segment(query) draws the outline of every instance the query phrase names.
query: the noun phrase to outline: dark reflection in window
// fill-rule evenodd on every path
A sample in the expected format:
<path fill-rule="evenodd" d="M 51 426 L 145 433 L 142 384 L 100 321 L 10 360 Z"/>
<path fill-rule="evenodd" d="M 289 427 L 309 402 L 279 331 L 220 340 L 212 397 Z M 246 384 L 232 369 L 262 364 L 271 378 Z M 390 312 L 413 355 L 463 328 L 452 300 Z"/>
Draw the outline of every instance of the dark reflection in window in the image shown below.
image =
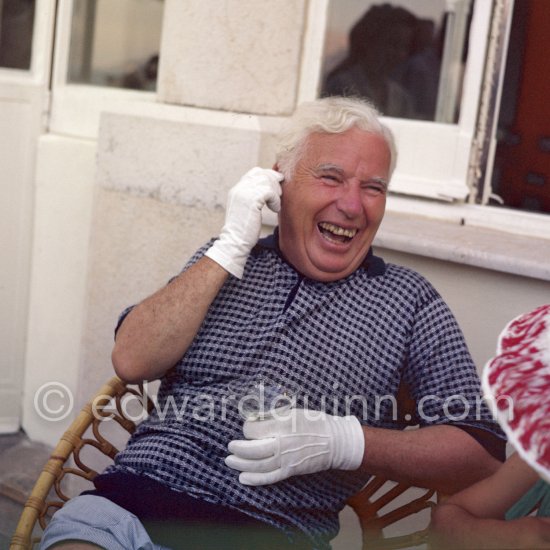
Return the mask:
<path fill-rule="evenodd" d="M 74 0 L 72 16 L 71 35 L 69 54 L 68 82 L 142 90 L 155 90 L 156 86 L 159 57 L 160 37 L 164 4 L 162 0 Z"/>
<path fill-rule="evenodd" d="M 321 95 L 351 95 L 369 98 L 386 116 L 428 120 L 435 120 L 445 37 L 445 4 L 434 0 L 433 5 L 438 7 L 433 18 L 419 16 L 403 6 L 389 3 L 370 5 L 349 30 L 347 54 L 336 66 L 329 68 L 330 56 L 335 52 L 325 51 L 325 73 L 322 84 Z M 405 4 L 413 10 L 415 2 Z"/>
<path fill-rule="evenodd" d="M 33 27 L 35 4 L 35 0 L 0 0 L 0 67 L 26 70 L 30 69 L 32 47 Z"/>

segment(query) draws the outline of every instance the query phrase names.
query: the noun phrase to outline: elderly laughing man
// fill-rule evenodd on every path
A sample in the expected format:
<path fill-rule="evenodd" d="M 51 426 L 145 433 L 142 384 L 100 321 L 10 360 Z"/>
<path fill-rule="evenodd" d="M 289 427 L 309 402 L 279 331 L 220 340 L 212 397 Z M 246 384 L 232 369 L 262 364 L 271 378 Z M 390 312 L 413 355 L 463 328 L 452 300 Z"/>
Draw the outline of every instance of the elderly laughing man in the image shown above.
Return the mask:
<path fill-rule="evenodd" d="M 479 405 L 479 380 L 459 327 L 444 301 L 424 278 L 409 269 L 387 263 L 373 254 L 371 245 L 384 215 L 387 190 L 396 159 L 394 140 L 372 105 L 352 98 L 328 98 L 301 105 L 281 135 L 274 169 L 253 168 L 230 190 L 225 223 L 219 238 L 205 245 L 169 284 L 120 316 L 112 362 L 118 375 L 130 383 L 161 378 L 157 409 L 144 421 L 112 465 L 95 480 L 96 490 L 71 500 L 53 519 L 42 546 L 66 544 L 115 548 L 204 547 L 215 539 L 219 548 L 327 548 L 338 531 L 338 514 L 348 498 L 360 489 L 372 473 L 450 493 L 492 473 L 504 456 L 504 437 L 486 409 Z M 226 407 L 228 382 L 240 378 L 245 385 L 261 376 L 300 388 L 294 409 L 273 418 L 243 421 L 236 408 Z M 419 430 L 407 430 L 395 419 L 391 398 L 404 383 L 418 404 Z M 265 205 L 278 214 L 278 228 L 268 238 L 260 238 L 261 210 Z M 209 396 L 213 414 L 200 416 L 182 405 L 197 402 Z"/>

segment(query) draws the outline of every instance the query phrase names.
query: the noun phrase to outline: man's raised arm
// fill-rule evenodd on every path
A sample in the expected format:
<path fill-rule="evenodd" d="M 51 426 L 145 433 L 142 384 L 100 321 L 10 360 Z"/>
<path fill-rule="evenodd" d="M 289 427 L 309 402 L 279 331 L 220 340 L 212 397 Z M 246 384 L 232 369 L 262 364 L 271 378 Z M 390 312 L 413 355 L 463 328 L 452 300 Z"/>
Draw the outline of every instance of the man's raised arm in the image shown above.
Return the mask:
<path fill-rule="evenodd" d="M 230 274 L 218 264 L 208 257 L 204 257 L 161 289 L 137 305 L 124 320 L 117 333 L 112 359 L 116 374 L 124 380 L 130 382 L 137 382 L 159 378 L 183 356 L 196 335 L 212 302 Z"/>
<path fill-rule="evenodd" d="M 275 212 L 279 211 L 282 175 L 272 170 L 252 168 L 229 192 L 225 223 L 219 237 L 202 258 L 164 287 L 137 305 L 125 318 L 118 330 L 112 356 L 113 365 L 118 376 L 129 382 L 152 380 L 162 376 L 181 359 L 195 338 L 207 314 L 209 308 L 230 274 L 242 278 L 248 255 L 258 240 L 261 228 L 261 211 L 265 204 Z"/>

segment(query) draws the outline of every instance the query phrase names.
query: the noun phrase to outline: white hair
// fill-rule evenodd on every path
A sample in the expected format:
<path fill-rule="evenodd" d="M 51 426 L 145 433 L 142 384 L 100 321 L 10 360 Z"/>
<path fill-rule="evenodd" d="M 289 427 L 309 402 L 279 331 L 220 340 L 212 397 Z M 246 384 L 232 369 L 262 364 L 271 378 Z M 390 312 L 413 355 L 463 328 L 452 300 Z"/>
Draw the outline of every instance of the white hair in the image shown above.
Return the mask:
<path fill-rule="evenodd" d="M 380 113 L 371 103 L 363 99 L 333 96 L 320 99 L 299 105 L 282 130 L 279 135 L 276 152 L 276 159 L 279 171 L 289 180 L 292 176 L 296 165 L 304 153 L 308 137 L 314 133 L 342 133 L 356 126 L 360 130 L 382 136 L 390 150 L 391 159 L 390 164 L 390 177 L 394 170 L 397 158 L 397 152 L 393 135 L 390 129 L 380 121 Z"/>

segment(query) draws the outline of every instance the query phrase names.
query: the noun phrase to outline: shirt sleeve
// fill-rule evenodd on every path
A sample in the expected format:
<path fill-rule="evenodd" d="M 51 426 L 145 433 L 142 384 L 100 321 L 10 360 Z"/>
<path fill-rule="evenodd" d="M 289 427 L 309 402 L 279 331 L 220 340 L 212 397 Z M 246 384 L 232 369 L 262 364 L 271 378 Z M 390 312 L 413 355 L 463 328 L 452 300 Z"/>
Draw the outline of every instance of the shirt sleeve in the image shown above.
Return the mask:
<path fill-rule="evenodd" d="M 416 416 L 421 427 L 433 425 L 453 425 L 464 430 L 475 439 L 491 454 L 500 460 L 504 460 L 506 439 L 504 434 L 493 417 L 482 396 L 480 380 L 463 335 L 454 316 L 442 298 L 433 289 L 433 294 L 418 308 L 412 328 L 407 363 L 404 372 L 404 379 L 416 404 Z"/>

